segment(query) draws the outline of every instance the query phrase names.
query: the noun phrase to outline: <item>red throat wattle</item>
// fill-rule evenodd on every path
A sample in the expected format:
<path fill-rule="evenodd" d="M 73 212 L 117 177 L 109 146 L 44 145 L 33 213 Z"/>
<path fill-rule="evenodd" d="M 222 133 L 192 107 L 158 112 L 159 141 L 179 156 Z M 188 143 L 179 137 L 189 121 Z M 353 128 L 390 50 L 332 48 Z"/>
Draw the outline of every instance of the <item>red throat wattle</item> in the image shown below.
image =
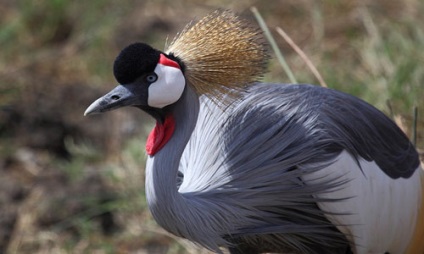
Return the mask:
<path fill-rule="evenodd" d="M 152 131 L 150 133 L 147 139 L 146 146 L 146 150 L 148 155 L 152 156 L 154 155 L 168 142 L 172 135 L 174 131 L 175 127 L 175 121 L 174 117 L 170 114 L 171 115 L 167 115 L 163 124 L 158 122 L 156 124 Z"/>

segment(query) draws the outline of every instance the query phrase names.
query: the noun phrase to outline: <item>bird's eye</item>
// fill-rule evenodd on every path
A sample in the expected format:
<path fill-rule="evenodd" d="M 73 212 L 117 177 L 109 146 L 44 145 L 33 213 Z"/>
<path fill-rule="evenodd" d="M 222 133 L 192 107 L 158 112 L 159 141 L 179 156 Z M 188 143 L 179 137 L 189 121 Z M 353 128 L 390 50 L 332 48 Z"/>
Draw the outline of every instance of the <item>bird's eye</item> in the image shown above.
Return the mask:
<path fill-rule="evenodd" d="M 150 83 L 152 83 L 156 81 L 158 77 L 156 73 L 152 73 L 146 76 L 146 81 Z"/>

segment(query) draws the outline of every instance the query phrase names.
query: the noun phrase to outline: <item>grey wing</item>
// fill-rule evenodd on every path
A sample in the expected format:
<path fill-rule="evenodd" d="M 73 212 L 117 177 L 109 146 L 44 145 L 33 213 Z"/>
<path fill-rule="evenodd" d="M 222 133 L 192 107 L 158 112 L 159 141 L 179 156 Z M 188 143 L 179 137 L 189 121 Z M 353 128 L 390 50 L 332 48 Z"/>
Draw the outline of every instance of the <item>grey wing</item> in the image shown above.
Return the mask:
<path fill-rule="evenodd" d="M 377 109 L 365 102 L 353 96 L 336 91 L 308 85 L 280 85 L 262 84 L 254 87 L 227 125 L 227 144 L 228 160 L 238 169 L 237 163 L 243 163 L 251 161 L 257 165 L 269 161 L 286 159 L 297 160 L 296 164 L 313 163 L 327 160 L 338 155 L 341 151 L 346 150 L 355 157 L 359 156 L 369 161 L 375 161 L 384 172 L 392 178 L 407 178 L 413 174 L 419 164 L 419 157 L 414 147 L 406 136 L 395 123 Z"/>
<path fill-rule="evenodd" d="M 258 84 L 251 89 L 240 103 L 236 105 L 224 126 L 223 139 L 225 143 L 225 160 L 231 180 L 226 185 L 239 191 L 231 197 L 236 200 L 243 200 L 243 206 L 256 213 L 257 220 L 250 221 L 239 232 L 232 235 L 236 241 L 245 241 L 250 246 L 256 246 L 260 235 L 260 246 L 275 246 L 282 251 L 287 245 L 303 251 L 310 251 L 323 246 L 330 253 L 345 249 L 348 243 L 344 235 L 334 227 L 334 219 L 328 220 L 333 211 L 341 215 L 345 213 L 337 204 L 347 202 L 354 193 L 332 194 L 343 189 L 350 179 L 346 177 L 335 177 L 327 170 L 334 166 L 342 152 L 346 151 L 357 160 L 357 168 L 363 170 L 381 170 L 392 179 L 410 177 L 418 167 L 418 155 L 406 136 L 393 122 L 377 109 L 355 97 L 333 90 L 307 85 Z M 367 167 L 362 169 L 360 163 L 362 159 L 378 163 L 378 168 Z M 305 176 L 317 176 L 317 181 L 305 181 Z M 334 204 L 338 211 L 329 210 L 326 204 Z M 324 174 L 315 174 L 324 169 Z M 365 207 L 374 207 L 368 203 Z M 368 179 L 364 176 L 360 181 Z M 306 244 L 303 239 L 308 239 Z"/>
<path fill-rule="evenodd" d="M 357 157 L 358 155 L 368 161 L 375 161 L 378 166 L 392 179 L 403 178 L 409 178 L 415 171 L 419 165 L 419 157 L 417 151 L 403 131 L 390 119 L 380 111 L 367 103 L 350 95 L 335 91 L 329 90 L 324 98 L 325 102 L 320 110 L 322 129 L 326 131 L 329 138 L 334 139 L 331 141 Z"/>

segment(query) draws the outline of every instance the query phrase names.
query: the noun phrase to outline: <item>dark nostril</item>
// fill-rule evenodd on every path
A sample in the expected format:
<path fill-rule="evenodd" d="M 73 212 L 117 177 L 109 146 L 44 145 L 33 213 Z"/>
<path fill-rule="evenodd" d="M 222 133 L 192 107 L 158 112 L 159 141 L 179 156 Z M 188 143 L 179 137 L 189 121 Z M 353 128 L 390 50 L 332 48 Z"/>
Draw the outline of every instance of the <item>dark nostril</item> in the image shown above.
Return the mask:
<path fill-rule="evenodd" d="M 110 98 L 113 100 L 118 100 L 121 98 L 117 95 L 114 95 Z"/>

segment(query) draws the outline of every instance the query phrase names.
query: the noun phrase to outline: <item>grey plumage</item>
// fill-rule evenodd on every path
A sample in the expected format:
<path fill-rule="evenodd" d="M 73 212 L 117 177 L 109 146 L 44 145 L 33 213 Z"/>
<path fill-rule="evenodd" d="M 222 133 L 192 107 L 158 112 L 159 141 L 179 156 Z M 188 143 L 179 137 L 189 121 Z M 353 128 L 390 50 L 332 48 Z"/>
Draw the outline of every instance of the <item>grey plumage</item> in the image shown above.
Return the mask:
<path fill-rule="evenodd" d="M 148 161 L 146 183 L 149 205 L 155 218 L 161 226 L 175 234 L 189 239 L 217 252 L 220 246 L 230 246 L 234 243 L 242 242 L 244 246 L 262 251 L 289 251 L 297 253 L 317 253 L 317 247 L 324 248 L 327 253 L 340 253 L 349 248 L 347 240 L 324 216 L 327 211 L 320 211 L 316 205 L 317 200 L 312 194 L 340 189 L 344 183 L 337 179 L 328 180 L 318 185 L 307 185 L 302 182 L 301 177 L 330 164 L 342 150 L 346 150 L 356 157 L 360 156 L 380 163 L 387 174 L 396 177 L 411 174 L 417 167 L 418 157 L 405 135 L 378 110 L 354 97 L 332 90 L 306 85 L 258 84 L 249 89 L 244 98 L 224 111 L 203 96 L 201 106 L 196 103 L 197 99 L 190 87 L 186 87 L 185 96 L 170 109 L 176 118 L 178 131 L 164 148 Z M 369 146 L 365 141 L 380 143 L 387 131 L 398 146 Z M 185 176 L 177 192 L 177 169 Z M 174 168 L 174 176 L 169 176 L 170 169 L 163 166 Z M 160 193 L 151 193 L 153 189 L 160 189 Z M 339 200 L 324 200 L 333 203 Z M 199 114 L 195 125 L 197 110 Z M 185 141 L 189 142 L 184 150 Z"/>

